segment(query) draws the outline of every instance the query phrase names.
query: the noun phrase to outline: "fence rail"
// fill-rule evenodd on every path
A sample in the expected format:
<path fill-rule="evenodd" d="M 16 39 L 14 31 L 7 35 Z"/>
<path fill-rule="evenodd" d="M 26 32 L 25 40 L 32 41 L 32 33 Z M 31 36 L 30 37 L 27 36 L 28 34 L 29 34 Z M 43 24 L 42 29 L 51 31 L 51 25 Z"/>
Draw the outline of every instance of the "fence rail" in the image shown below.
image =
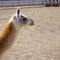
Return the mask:
<path fill-rule="evenodd" d="M 0 0 L 0 6 L 13 6 L 26 5 L 32 5 L 39 4 L 43 4 L 43 0 Z"/>
<path fill-rule="evenodd" d="M 0 0 L 0 7 L 4 6 L 2 7 L 9 6 L 15 6 L 26 5 L 30 5 L 28 6 L 38 4 L 43 4 L 47 6 L 54 5 L 60 5 L 60 0 L 4 0 Z M 58 3 L 56 2 L 58 1 Z"/>

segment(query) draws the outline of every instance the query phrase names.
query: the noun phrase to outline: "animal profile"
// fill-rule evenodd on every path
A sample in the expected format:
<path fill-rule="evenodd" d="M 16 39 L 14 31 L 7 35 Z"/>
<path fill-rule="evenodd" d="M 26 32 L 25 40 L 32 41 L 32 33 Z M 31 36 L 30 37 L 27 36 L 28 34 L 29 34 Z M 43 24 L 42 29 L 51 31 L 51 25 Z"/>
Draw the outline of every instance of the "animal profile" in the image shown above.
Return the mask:
<path fill-rule="evenodd" d="M 14 40 L 16 35 L 17 35 L 17 31 L 19 30 L 21 26 L 28 25 L 33 25 L 34 24 L 33 20 L 22 14 L 20 14 L 20 12 L 19 7 L 16 11 L 16 13 L 12 15 L 12 16 L 3 29 L 3 30 L 0 36 L 0 55 L 4 52 L 9 48 L 10 48 L 13 43 Z"/>

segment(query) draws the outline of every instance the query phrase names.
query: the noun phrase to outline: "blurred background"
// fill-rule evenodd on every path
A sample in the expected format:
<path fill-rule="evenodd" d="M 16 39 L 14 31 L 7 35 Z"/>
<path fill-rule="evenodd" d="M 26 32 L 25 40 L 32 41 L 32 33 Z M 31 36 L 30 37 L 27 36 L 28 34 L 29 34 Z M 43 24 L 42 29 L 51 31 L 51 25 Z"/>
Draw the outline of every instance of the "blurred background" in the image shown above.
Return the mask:
<path fill-rule="evenodd" d="M 52 6 L 56 6 L 60 5 L 60 0 L 0 0 L 0 7 L 4 6 L 2 7 L 9 6 L 23 6 L 26 5 L 24 6 L 29 5 L 27 6 L 34 5 L 39 5 Z"/>

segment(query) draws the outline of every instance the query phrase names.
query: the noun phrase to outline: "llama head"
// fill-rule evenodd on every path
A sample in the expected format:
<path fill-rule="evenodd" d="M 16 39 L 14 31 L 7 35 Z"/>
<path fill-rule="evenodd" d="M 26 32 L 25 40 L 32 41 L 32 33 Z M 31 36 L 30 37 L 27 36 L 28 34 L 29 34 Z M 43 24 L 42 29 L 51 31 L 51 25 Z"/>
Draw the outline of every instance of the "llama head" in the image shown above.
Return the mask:
<path fill-rule="evenodd" d="M 26 16 L 22 14 L 18 14 L 20 13 L 19 7 L 16 11 L 16 14 L 13 15 L 11 21 L 18 22 L 15 24 L 26 25 L 33 25 L 34 24 L 33 20 Z"/>

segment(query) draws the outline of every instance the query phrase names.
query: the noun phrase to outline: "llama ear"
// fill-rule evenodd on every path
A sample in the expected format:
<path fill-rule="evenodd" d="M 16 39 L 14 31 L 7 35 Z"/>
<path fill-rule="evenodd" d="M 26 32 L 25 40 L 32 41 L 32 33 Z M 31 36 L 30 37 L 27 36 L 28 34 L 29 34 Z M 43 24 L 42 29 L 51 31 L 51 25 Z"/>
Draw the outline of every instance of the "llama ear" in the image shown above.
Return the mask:
<path fill-rule="evenodd" d="M 19 16 L 20 11 L 18 7 L 16 12 L 17 16 L 18 18 Z"/>

